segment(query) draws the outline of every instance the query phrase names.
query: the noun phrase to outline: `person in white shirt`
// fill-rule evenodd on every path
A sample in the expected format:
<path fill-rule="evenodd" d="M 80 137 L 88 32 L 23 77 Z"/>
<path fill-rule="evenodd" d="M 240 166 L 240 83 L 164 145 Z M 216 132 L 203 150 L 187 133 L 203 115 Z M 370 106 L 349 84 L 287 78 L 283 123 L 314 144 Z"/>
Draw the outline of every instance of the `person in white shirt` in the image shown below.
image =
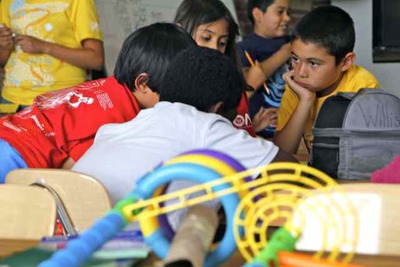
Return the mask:
<path fill-rule="evenodd" d="M 236 159 L 246 168 L 252 168 L 269 164 L 274 161 L 288 161 L 297 162 L 293 156 L 281 150 L 271 142 L 258 138 L 253 138 L 246 131 L 235 129 L 229 119 L 237 115 L 235 109 L 240 99 L 245 82 L 231 59 L 215 50 L 202 47 L 191 47 L 177 54 L 166 71 L 160 90 L 160 102 L 152 108 L 141 110 L 135 119 L 121 124 L 110 124 L 102 126 L 97 133 L 93 145 L 74 166 L 73 170 L 92 175 L 104 184 L 115 202 L 121 199 L 135 189 L 135 184 L 140 178 L 159 164 L 187 151 L 195 149 L 213 149 L 226 154 Z M 178 189 L 183 186 L 173 182 L 170 186 L 169 191 Z"/>

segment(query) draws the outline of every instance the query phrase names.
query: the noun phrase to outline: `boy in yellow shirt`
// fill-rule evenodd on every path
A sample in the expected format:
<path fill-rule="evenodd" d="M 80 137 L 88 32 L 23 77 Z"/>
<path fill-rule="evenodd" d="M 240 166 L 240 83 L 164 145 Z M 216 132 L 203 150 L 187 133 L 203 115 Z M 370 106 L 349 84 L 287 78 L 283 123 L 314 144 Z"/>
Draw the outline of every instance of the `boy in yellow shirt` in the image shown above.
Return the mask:
<path fill-rule="evenodd" d="M 274 143 L 280 148 L 294 154 L 297 152 L 302 136 L 309 150 L 313 139 L 312 128 L 318 111 L 326 98 L 339 92 L 356 92 L 362 88 L 378 88 L 379 84 L 375 77 L 362 67 L 354 65 L 355 56 L 353 52 L 355 40 L 355 33 L 353 20 L 347 12 L 335 6 L 322 6 L 311 11 L 302 18 L 295 28 L 291 51 L 291 62 L 292 70 L 282 75 L 286 83 L 286 88 L 278 115 L 277 130 L 274 137 Z"/>

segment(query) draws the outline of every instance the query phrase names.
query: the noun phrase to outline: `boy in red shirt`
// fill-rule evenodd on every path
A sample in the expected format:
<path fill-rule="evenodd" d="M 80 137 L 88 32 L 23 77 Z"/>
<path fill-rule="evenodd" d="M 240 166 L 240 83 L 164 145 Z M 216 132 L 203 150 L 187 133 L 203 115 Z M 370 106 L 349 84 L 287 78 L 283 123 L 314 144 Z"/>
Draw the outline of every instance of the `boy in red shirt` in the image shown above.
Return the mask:
<path fill-rule="evenodd" d="M 0 119 L 0 183 L 4 183 L 5 177 L 10 170 L 21 168 L 71 168 L 92 144 L 96 133 L 99 127 L 107 123 L 119 123 L 128 121 L 134 118 L 141 109 L 154 106 L 159 101 L 159 88 L 165 71 L 175 54 L 196 43 L 183 29 L 172 24 L 164 23 L 157 23 L 138 30 L 131 34 L 124 42 L 117 61 L 113 76 L 83 83 L 76 86 L 52 92 L 46 93 L 35 98 L 33 105 L 15 114 L 6 116 Z"/>

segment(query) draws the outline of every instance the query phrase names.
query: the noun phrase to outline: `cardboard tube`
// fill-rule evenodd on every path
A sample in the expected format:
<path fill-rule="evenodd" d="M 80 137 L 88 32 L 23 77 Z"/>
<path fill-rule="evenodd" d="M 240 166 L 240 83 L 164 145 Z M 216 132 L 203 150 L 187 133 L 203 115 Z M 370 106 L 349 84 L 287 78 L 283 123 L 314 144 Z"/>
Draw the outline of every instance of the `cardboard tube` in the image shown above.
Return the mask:
<path fill-rule="evenodd" d="M 218 224 L 218 218 L 216 212 L 211 208 L 206 206 L 199 205 L 190 207 L 183 221 L 179 227 L 172 241 L 169 253 L 164 262 L 164 267 L 202 267 L 203 263 L 215 234 Z"/>

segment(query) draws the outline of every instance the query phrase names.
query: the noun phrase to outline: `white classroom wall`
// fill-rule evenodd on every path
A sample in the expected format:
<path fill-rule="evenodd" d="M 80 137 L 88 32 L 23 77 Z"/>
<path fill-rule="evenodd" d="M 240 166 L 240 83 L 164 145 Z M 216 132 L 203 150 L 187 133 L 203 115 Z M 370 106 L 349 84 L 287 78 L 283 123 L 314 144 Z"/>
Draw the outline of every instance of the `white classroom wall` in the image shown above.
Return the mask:
<path fill-rule="evenodd" d="M 155 22 L 172 22 L 177 8 L 182 1 L 183 0 L 95 0 L 100 22 L 101 30 L 102 28 L 105 53 L 105 68 L 108 75 L 112 74 L 120 50 L 123 42 L 128 35 L 137 29 Z M 233 0 L 222 0 L 231 12 L 237 21 L 236 11 L 234 5 Z"/>

